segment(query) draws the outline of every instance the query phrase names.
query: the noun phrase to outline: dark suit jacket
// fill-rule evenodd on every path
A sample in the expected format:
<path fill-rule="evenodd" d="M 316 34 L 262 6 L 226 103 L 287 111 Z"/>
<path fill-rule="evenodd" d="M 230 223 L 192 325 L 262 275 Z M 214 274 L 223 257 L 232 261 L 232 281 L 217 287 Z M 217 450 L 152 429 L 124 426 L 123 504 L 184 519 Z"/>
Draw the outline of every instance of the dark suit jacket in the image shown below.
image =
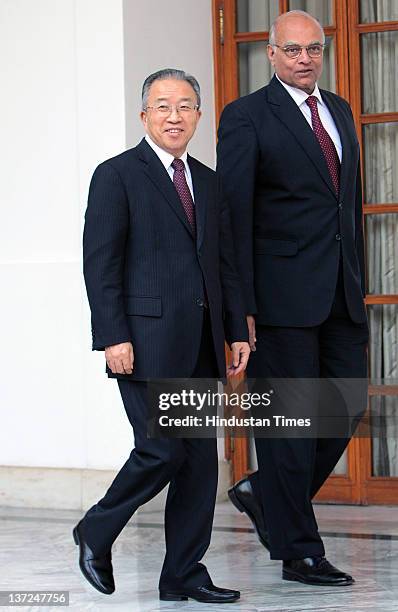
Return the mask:
<path fill-rule="evenodd" d="M 107 346 L 128 341 L 132 341 L 135 357 L 133 375 L 116 377 L 142 380 L 151 377 L 190 377 L 195 367 L 201 340 L 205 295 L 208 299 L 214 343 L 220 377 L 225 376 L 224 330 L 229 343 L 247 340 L 247 328 L 238 277 L 235 270 L 228 207 L 222 198 L 216 173 L 192 157 L 188 157 L 193 183 L 198 236 L 195 241 L 177 192 L 166 170 L 144 138 L 139 145 L 99 165 L 95 171 L 90 186 L 83 241 L 84 273 L 92 317 L 93 350 L 102 350 Z"/>
<path fill-rule="evenodd" d="M 322 89 L 321 94 L 333 117 L 341 138 L 343 150 L 339 198 L 335 193 L 321 148 L 310 126 L 289 94 L 274 76 L 269 85 L 226 106 L 220 119 L 217 169 L 221 175 L 230 206 L 238 269 L 242 281 L 247 313 L 256 314 L 257 323 L 278 326 L 304 327 L 317 325 L 326 319 L 330 311 L 335 292 L 340 254 L 342 254 L 346 300 L 351 318 L 358 324 L 366 319 L 363 301 L 364 289 L 364 267 L 359 146 L 349 105 L 343 98 Z"/>

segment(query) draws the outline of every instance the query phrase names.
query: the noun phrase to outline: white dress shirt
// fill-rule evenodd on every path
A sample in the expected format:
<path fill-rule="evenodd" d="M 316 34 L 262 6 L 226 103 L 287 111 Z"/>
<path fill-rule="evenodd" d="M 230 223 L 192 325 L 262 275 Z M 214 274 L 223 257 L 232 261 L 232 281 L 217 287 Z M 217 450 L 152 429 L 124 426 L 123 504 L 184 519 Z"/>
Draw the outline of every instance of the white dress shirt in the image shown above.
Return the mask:
<path fill-rule="evenodd" d="M 174 159 L 175 159 L 173 155 L 169 153 L 160 147 L 146 134 L 145 139 L 149 145 L 154 151 L 164 166 L 170 177 L 173 182 L 174 170 L 171 165 Z M 193 202 L 194 200 L 193 185 L 192 178 L 189 166 L 187 160 L 187 152 L 185 151 L 183 155 L 179 158 L 184 162 L 186 180 L 192 196 Z"/>
<path fill-rule="evenodd" d="M 322 98 L 317 84 L 315 84 L 314 92 L 310 94 L 318 99 L 318 111 L 322 123 L 332 140 L 335 146 L 340 162 L 342 159 L 342 145 L 340 136 L 333 118 Z M 276 73 L 277 78 L 293 99 L 303 114 L 312 129 L 311 110 L 305 100 L 310 96 L 305 92 L 297 88 L 291 86 L 282 81 Z"/>

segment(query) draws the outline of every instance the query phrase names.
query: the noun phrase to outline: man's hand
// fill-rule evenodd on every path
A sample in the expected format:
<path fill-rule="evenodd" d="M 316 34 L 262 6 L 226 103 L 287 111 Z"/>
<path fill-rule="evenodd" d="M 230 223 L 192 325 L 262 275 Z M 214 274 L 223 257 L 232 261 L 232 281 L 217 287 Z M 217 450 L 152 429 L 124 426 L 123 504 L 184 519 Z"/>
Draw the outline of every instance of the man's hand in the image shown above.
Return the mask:
<path fill-rule="evenodd" d="M 131 342 L 125 342 L 119 344 L 113 345 L 105 348 L 105 355 L 107 364 L 113 374 L 131 374 L 133 370 L 134 360 L 134 354 Z"/>
<path fill-rule="evenodd" d="M 254 316 L 250 315 L 249 315 L 245 318 L 247 318 L 247 322 L 249 335 L 249 342 L 251 351 L 256 351 L 256 331 L 255 320 Z"/>
<path fill-rule="evenodd" d="M 250 345 L 246 342 L 235 342 L 231 344 L 232 356 L 232 363 L 227 369 L 227 376 L 236 376 L 242 372 L 246 369 L 247 364 L 250 354 Z"/>

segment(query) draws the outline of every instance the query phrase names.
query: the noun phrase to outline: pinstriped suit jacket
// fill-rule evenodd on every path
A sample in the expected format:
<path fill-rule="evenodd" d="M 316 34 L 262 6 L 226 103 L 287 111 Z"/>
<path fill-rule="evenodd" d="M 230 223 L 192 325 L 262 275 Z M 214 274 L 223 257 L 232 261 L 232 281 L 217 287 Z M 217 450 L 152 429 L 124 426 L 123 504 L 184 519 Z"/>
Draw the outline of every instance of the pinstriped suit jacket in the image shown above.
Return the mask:
<path fill-rule="evenodd" d="M 256 322 L 263 325 L 298 327 L 316 326 L 326 319 L 333 303 L 341 257 L 347 306 L 352 320 L 358 324 L 367 321 L 364 303 L 365 275 L 362 219 L 362 200 L 359 147 L 351 111 L 347 102 L 333 93 L 321 89 L 322 97 L 332 115 L 341 138 L 343 149 L 339 195 L 335 192 L 325 159 L 316 136 L 291 96 L 274 76 L 267 86 L 226 106 L 220 120 L 218 148 L 218 171 L 223 179 L 230 208 L 236 248 L 237 267 L 241 278 L 247 313 L 256 314 Z"/>
<path fill-rule="evenodd" d="M 175 188 L 159 158 L 143 138 L 138 146 L 100 164 L 95 171 L 90 186 L 83 241 L 84 275 L 92 316 L 93 350 L 102 350 L 107 346 L 128 341 L 133 343 L 135 358 L 133 375 L 114 375 L 139 381 L 151 377 L 190 377 L 195 367 L 201 340 L 205 294 L 208 298 L 212 331 L 220 378 L 225 376 L 224 337 L 230 342 L 247 340 L 247 330 L 239 282 L 235 269 L 228 206 L 223 198 L 216 173 L 189 155 L 189 162 L 194 188 L 197 235 L 195 240 Z"/>

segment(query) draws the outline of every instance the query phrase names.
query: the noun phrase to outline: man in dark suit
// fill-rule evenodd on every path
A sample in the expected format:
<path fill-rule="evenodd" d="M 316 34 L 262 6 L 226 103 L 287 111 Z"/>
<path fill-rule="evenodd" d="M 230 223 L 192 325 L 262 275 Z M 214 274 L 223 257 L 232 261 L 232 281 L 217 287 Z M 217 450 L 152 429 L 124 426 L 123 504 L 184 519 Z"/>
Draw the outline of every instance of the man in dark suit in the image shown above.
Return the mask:
<path fill-rule="evenodd" d="M 111 594 L 115 589 L 111 560 L 112 544 L 137 508 L 148 501 L 169 484 L 165 513 L 166 553 L 159 584 L 160 599 L 171 601 L 191 598 L 205 602 L 229 603 L 239 598 L 239 592 L 214 586 L 205 566 L 199 562 L 209 546 L 217 485 L 217 458 L 216 439 L 147 439 L 148 399 L 147 378 L 223 378 L 226 374 L 224 336 L 231 346 L 233 362 L 227 373 L 235 376 L 245 369 L 250 350 L 244 309 L 234 262 L 228 209 L 213 171 L 186 153 L 186 147 L 194 133 L 201 114 L 199 86 L 195 78 L 180 70 L 166 69 L 150 75 L 143 85 L 141 117 L 147 136 L 135 147 L 99 165 L 92 178 L 84 231 L 84 274 L 92 316 L 93 350 L 105 350 L 108 375 L 117 378 L 125 409 L 134 431 L 135 447 L 103 498 L 88 511 L 74 530 L 75 543 L 80 546 L 80 567 L 87 580 L 102 593 Z"/>
<path fill-rule="evenodd" d="M 267 86 L 226 106 L 220 119 L 217 168 L 226 187 L 237 254 L 237 263 L 243 289 L 252 351 L 247 373 L 251 378 L 367 379 L 366 350 L 368 332 L 363 297 L 365 292 L 361 186 L 359 148 L 350 107 L 345 100 L 328 91 L 318 90 L 317 81 L 321 74 L 325 36 L 320 24 L 310 15 L 301 11 L 291 11 L 280 16 L 271 28 L 267 55 L 276 73 Z M 327 561 L 314 514 L 311 500 L 332 471 L 347 445 L 350 436 L 335 438 L 278 439 L 255 439 L 259 470 L 236 484 L 229 493 L 232 502 L 252 520 L 262 543 L 270 550 L 271 558 L 283 560 L 283 579 L 328 586 L 352 584 L 353 578 L 334 567 Z M 353 408 L 358 418 L 365 408 L 363 385 L 359 385 L 358 404 Z"/>

